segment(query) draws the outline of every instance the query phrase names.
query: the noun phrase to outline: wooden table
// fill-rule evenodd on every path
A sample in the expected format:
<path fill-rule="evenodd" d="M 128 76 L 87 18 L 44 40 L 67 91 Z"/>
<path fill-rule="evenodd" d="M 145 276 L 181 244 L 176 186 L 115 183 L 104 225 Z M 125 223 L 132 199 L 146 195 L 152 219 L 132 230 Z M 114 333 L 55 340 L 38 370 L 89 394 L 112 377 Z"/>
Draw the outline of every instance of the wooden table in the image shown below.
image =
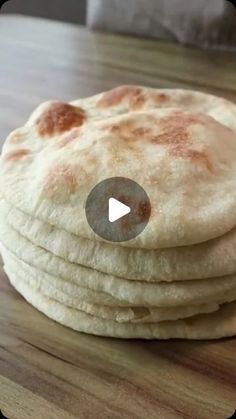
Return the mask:
<path fill-rule="evenodd" d="M 214 342 L 194 342 L 172 341 L 166 342 L 126 341 L 94 337 L 76 333 L 49 320 L 25 302 L 10 286 L 5 276 L 1 273 L 0 292 L 0 408 L 6 416 L 12 419 L 72 418 L 173 419 L 178 418 L 201 419 L 224 419 L 231 416 L 236 407 L 236 341 L 231 339 Z M 10 130 L 22 124 L 27 116 L 38 103 L 49 98 L 71 99 L 92 94 L 123 83 L 138 83 L 151 86 L 190 87 L 212 92 L 236 100 L 236 55 L 222 52 L 210 52 L 191 49 L 177 45 L 141 39 L 91 33 L 79 27 L 22 17 L 0 17 L 0 132 L 2 141 Z"/>

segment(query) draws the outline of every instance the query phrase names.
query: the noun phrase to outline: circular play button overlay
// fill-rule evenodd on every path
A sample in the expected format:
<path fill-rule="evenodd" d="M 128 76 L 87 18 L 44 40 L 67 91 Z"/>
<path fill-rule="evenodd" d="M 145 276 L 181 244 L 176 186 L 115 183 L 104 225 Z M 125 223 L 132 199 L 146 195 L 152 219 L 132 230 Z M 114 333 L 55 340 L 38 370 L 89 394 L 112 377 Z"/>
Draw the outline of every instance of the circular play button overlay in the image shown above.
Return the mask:
<path fill-rule="evenodd" d="M 146 226 L 149 220 L 151 212 L 151 205 L 148 195 L 142 187 L 134 181 L 123 177 L 113 177 L 104 180 L 96 185 L 91 191 L 87 199 L 85 208 L 87 220 L 92 229 L 97 235 L 106 240 L 114 242 L 121 242 L 131 240 L 140 234 Z"/>

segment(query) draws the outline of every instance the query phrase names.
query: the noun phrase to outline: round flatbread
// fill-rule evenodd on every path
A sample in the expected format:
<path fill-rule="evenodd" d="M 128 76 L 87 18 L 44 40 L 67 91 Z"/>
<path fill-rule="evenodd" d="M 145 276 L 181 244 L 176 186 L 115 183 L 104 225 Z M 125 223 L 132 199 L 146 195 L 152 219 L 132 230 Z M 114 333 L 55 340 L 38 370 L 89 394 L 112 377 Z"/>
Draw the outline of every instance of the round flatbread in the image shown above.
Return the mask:
<path fill-rule="evenodd" d="M 9 277 L 18 278 L 18 281 L 27 283 L 33 290 L 50 298 L 64 305 L 104 319 L 116 321 L 120 323 L 130 322 L 133 323 L 146 323 L 180 319 L 190 317 L 202 313 L 210 313 L 218 310 L 220 306 L 218 303 L 200 304 L 201 305 L 184 306 L 164 308 L 144 307 L 133 307 L 109 306 L 93 304 L 75 296 L 71 296 L 59 290 L 52 285 L 42 279 L 39 281 L 35 278 L 29 278 L 26 273 L 20 268 L 16 271 L 12 270 L 12 265 L 7 263 L 4 267 L 5 271 Z M 40 271 L 38 275 L 40 277 Z"/>
<path fill-rule="evenodd" d="M 9 136 L 4 146 L 0 164 L 0 191 L 7 201 L 28 214 L 77 235 L 94 240 L 103 240 L 95 235 L 87 223 L 85 212 L 85 203 L 89 193 L 97 183 L 107 178 L 124 176 L 140 184 L 146 191 L 151 201 L 152 209 L 149 223 L 142 233 L 134 239 L 118 244 L 122 246 L 152 249 L 194 244 L 218 237 L 232 229 L 236 224 L 236 159 L 235 106 L 226 100 L 194 92 L 153 90 L 137 87 L 125 87 L 73 104 L 57 102 L 48 102 L 37 109 L 23 127 Z"/>
<path fill-rule="evenodd" d="M 157 307 L 169 307 L 184 306 L 193 304 L 197 305 L 207 303 L 216 302 L 221 304 L 226 302 L 230 302 L 236 300 L 236 276 L 217 278 L 217 279 L 194 281 L 184 281 L 169 283 L 162 282 L 157 284 L 129 281 L 125 279 L 104 285 L 106 282 L 106 276 L 93 271 L 87 272 L 85 282 L 89 277 L 93 277 L 93 283 L 97 290 L 93 290 L 81 285 L 83 279 L 80 268 L 78 266 L 78 274 L 77 283 L 71 282 L 71 278 L 63 279 L 57 276 L 51 275 L 26 263 L 19 259 L 1 245 L 2 256 L 5 264 L 10 266 L 17 272 L 20 268 L 27 278 L 35 278 L 38 284 L 42 281 L 50 284 L 54 287 L 70 296 L 75 296 L 88 302 L 95 304 L 100 304 L 114 306 L 124 306 L 128 307 L 132 306 Z M 109 288 L 109 292 L 104 292 L 105 288 Z M 77 285 L 79 281 L 80 285 Z"/>
<path fill-rule="evenodd" d="M 17 276 L 11 275 L 10 280 L 13 286 L 23 295 L 26 300 L 39 310 L 52 319 L 75 330 L 86 333 L 110 337 L 127 338 L 166 339 L 174 338 L 195 339 L 215 339 L 232 336 L 236 334 L 236 302 L 223 305 L 221 309 L 211 314 L 194 316 L 190 318 L 181 320 L 152 323 L 140 323 L 136 324 L 130 323 L 121 323 L 96 317 L 75 309 L 66 306 L 34 290 L 24 281 L 19 280 Z"/>
<path fill-rule="evenodd" d="M 1 237 L 7 247 L 14 251 L 14 245 L 18 242 L 17 232 L 24 238 L 50 253 L 50 259 L 55 255 L 71 263 L 87 267 L 115 276 L 132 280 L 139 280 L 155 282 L 185 280 L 231 275 L 236 273 L 236 228 L 216 239 L 192 246 L 153 250 L 127 248 L 82 238 L 60 229 L 55 228 L 51 225 L 36 219 L 32 218 L 3 201 L 0 201 L 0 231 Z M 25 256 L 28 251 L 23 252 L 27 247 L 27 240 L 23 246 L 17 247 L 20 258 Z M 45 264 L 40 266 L 50 266 L 49 262 Z"/>

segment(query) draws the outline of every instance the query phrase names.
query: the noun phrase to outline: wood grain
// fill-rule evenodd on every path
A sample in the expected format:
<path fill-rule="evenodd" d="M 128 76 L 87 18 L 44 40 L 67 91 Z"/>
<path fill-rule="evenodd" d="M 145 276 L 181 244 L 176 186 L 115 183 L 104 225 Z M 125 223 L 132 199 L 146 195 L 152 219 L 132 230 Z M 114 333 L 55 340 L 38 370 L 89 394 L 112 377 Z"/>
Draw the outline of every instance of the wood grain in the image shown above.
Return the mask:
<path fill-rule="evenodd" d="M 74 332 L 59 325 L 48 319 L 29 305 L 11 287 L 5 275 L 1 271 L 0 276 L 0 407 L 5 415 L 12 419 L 70 418 L 174 419 L 178 418 L 197 419 L 224 419 L 230 416 L 236 408 L 235 387 L 236 367 L 235 363 L 236 341 L 231 339 L 214 342 L 194 342 L 174 341 L 164 342 L 128 341 L 100 338 Z M 221 52 L 213 53 L 186 48 L 176 45 L 140 39 L 91 33 L 76 26 L 18 17 L 0 17 L 0 132 L 2 141 L 10 130 L 22 123 L 34 107 L 41 101 L 50 98 L 71 99 L 92 94 L 122 83 L 137 83 L 154 86 L 181 87 L 191 87 L 215 93 L 236 100 L 236 56 Z"/>
<path fill-rule="evenodd" d="M 236 100 L 236 54 L 221 52 L 202 51 L 168 43 L 128 37 L 94 33 L 72 25 L 59 23 L 38 19 L 14 17 L 6 17 L 2 14 L 0 22 L 0 134 L 2 142 L 10 130 L 23 123 L 31 111 L 42 101 L 50 98 L 71 100 L 80 97 L 94 94 L 120 84 L 135 83 L 159 87 L 190 87 L 215 93 Z"/>

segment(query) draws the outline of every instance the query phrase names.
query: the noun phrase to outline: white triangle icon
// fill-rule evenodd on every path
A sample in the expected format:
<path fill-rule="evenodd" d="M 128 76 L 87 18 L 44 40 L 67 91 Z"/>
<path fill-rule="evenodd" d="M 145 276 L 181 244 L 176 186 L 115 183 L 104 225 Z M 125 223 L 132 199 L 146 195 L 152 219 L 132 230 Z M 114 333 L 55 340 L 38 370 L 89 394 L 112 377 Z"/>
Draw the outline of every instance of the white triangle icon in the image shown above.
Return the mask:
<path fill-rule="evenodd" d="M 109 211 L 108 218 L 110 222 L 114 222 L 119 219 L 123 217 L 131 212 L 131 208 L 128 206 L 119 201 L 114 198 L 110 198 L 109 201 Z"/>

